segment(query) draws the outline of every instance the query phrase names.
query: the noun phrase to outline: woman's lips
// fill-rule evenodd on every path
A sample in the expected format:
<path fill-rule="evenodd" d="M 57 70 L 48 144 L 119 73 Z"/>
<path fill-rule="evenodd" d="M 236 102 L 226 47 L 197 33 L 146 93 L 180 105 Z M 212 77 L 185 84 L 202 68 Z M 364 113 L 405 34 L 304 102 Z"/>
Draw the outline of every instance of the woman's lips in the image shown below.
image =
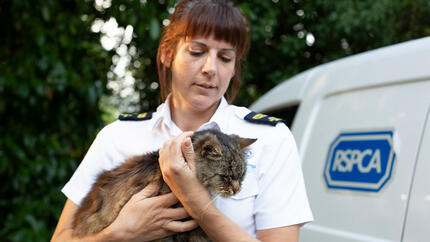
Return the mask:
<path fill-rule="evenodd" d="M 208 83 L 196 83 L 195 85 L 203 89 L 208 90 L 216 88 L 216 85 Z"/>

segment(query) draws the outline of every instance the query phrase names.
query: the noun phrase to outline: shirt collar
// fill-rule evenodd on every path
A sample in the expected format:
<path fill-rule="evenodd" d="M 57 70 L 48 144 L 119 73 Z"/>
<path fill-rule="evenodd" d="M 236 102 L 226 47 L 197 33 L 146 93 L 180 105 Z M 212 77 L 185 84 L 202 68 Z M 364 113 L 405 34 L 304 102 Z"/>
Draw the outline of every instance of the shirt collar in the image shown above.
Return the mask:
<path fill-rule="evenodd" d="M 219 105 L 216 111 L 209 121 L 201 126 L 198 130 L 214 128 L 222 131 L 222 130 L 226 128 L 227 123 L 228 119 L 227 116 L 227 112 L 226 112 L 229 105 L 224 97 L 222 97 Z"/>
<path fill-rule="evenodd" d="M 171 118 L 170 107 L 170 103 L 171 95 L 169 94 L 165 102 L 160 105 L 157 109 L 155 114 L 153 118 L 154 120 L 154 124 L 152 128 L 153 132 L 159 132 L 164 134 L 168 134 L 171 137 L 179 135 L 181 131 L 172 120 Z"/>
<path fill-rule="evenodd" d="M 172 120 L 171 115 L 170 109 L 171 95 L 169 94 L 165 102 L 159 106 L 153 116 L 153 122 L 152 130 L 155 132 L 159 132 L 164 134 L 168 134 L 171 137 L 179 135 L 182 132 Z M 200 130 L 215 128 L 214 129 L 222 130 L 226 128 L 227 122 L 227 114 L 226 112 L 229 105 L 223 96 L 219 105 L 216 111 L 209 121 L 201 126 L 199 129 Z"/>

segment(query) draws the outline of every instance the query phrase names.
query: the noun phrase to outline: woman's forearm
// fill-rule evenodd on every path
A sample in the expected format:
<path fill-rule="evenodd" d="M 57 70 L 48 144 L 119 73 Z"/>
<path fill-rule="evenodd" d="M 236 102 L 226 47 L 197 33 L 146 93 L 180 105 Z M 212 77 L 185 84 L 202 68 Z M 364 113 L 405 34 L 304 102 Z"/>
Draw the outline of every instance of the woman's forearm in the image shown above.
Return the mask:
<path fill-rule="evenodd" d="M 197 221 L 200 226 L 213 241 L 219 241 L 226 242 L 230 241 L 234 242 L 243 241 L 260 241 L 255 238 L 242 229 L 235 223 L 229 218 L 218 210 L 209 199 L 203 204 L 189 204 L 189 206 L 185 205 L 186 210 L 187 209 L 188 213 L 192 214 L 193 218 Z M 201 199 L 198 203 L 202 203 Z"/>

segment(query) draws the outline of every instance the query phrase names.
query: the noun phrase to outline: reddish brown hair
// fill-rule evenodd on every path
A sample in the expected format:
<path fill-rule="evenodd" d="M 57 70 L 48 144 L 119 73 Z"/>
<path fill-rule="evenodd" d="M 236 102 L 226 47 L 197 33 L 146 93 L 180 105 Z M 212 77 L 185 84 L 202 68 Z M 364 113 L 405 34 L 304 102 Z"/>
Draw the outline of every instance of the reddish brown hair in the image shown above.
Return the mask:
<path fill-rule="evenodd" d="M 157 54 L 157 66 L 161 92 L 161 97 L 164 102 L 171 89 L 171 72 L 170 68 L 163 64 L 161 60 L 162 56 L 170 60 L 174 60 L 177 45 L 180 39 L 191 38 L 200 36 L 203 37 L 208 37 L 212 35 L 217 40 L 226 42 L 232 45 L 236 51 L 235 74 L 232 79 L 230 87 L 226 94 L 226 97 L 229 103 L 233 102 L 240 88 L 241 82 L 241 68 L 242 62 L 249 48 L 249 41 L 248 28 L 246 19 L 239 8 L 235 7 L 231 1 L 227 0 L 183 0 L 178 2 L 175 8 L 175 12 L 170 16 L 170 22 L 168 26 L 164 27 Z"/>

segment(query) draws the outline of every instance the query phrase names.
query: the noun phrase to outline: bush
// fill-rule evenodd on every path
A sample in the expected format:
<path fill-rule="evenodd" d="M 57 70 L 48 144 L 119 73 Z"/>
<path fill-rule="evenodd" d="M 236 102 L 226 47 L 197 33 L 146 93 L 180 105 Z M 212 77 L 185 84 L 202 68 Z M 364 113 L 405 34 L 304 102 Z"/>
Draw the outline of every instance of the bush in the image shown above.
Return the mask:
<path fill-rule="evenodd" d="M 15 0 L 1 4 L 0 21 L 2 34 L 0 52 L 0 168 L 1 184 L 0 216 L 2 223 L 0 230 L 1 241 L 47 241 L 51 236 L 59 217 L 65 198 L 60 190 L 76 168 L 98 130 L 103 124 L 98 104 L 100 97 L 106 93 L 106 72 L 110 65 L 110 55 L 99 45 L 99 36 L 90 32 L 92 6 L 80 1 L 25 1 Z M 81 18 L 83 13 L 89 16 L 85 22 Z"/>

